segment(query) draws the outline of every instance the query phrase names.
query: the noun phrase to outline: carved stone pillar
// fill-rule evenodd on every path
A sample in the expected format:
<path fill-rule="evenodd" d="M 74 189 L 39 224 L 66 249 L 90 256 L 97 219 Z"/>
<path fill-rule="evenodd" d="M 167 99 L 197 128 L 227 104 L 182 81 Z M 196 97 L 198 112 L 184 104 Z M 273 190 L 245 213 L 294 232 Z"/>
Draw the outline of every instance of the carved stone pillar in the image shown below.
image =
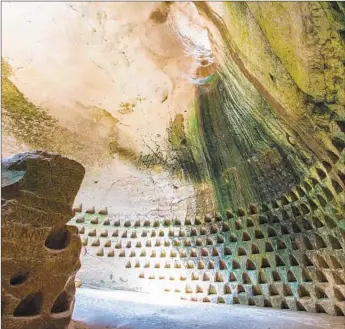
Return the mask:
<path fill-rule="evenodd" d="M 40 152 L 19 154 L 9 159 L 4 159 L 2 163 L 2 239 L 1 243 L 2 253 L 2 286 L 1 299 L 2 327 L 8 329 L 58 329 L 67 328 L 73 312 L 75 288 L 74 279 L 76 273 L 80 267 L 80 259 L 81 241 L 76 227 L 65 225 L 73 215 L 72 206 L 75 197 L 79 189 L 85 173 L 83 166 L 74 161 L 59 155 Z"/>

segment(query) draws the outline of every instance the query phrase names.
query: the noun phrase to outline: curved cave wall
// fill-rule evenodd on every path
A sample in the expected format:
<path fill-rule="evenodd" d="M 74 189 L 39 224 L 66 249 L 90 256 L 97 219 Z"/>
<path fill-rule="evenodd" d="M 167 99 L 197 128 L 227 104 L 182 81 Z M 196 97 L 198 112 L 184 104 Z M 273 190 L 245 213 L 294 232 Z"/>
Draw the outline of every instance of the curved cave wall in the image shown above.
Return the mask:
<path fill-rule="evenodd" d="M 128 43 L 118 43 L 123 57 L 116 57 L 120 67 L 113 65 L 106 47 L 100 52 L 103 62 L 99 65 L 97 54 L 89 55 L 96 64 L 98 89 L 104 89 L 106 101 L 85 85 L 91 99 L 86 100 L 71 92 L 67 96 L 74 105 L 69 109 L 67 103 L 44 101 L 24 84 L 31 74 L 16 70 L 6 57 L 3 65 L 5 136 L 16 147 L 41 147 L 71 156 L 86 166 L 86 176 L 75 206 L 76 216 L 69 222 L 78 227 L 82 240 L 81 269 L 78 276 L 86 285 L 172 294 L 193 301 L 251 305 L 341 315 L 345 314 L 345 191 L 345 40 L 345 8 L 342 2 L 299 2 L 276 3 L 241 2 L 180 4 L 169 3 L 143 5 L 136 8 L 138 15 L 134 23 L 130 17 L 131 4 L 81 5 L 66 12 L 88 21 L 109 47 L 116 40 L 111 30 L 117 26 L 115 22 L 127 22 L 128 30 L 117 29 L 118 36 L 128 32 Z M 53 130 L 46 128 L 47 138 L 42 139 L 30 133 L 32 125 L 43 132 L 46 126 L 38 127 L 33 122 L 44 122 L 51 117 Z M 115 77 L 124 92 L 121 96 L 98 76 L 102 72 Z M 152 72 L 152 81 L 141 80 L 142 73 L 136 64 L 144 59 Z M 130 102 L 125 96 L 132 93 L 133 85 L 143 93 Z M 67 110 L 77 125 L 69 124 L 61 113 Z M 86 43 L 99 43 L 85 32 Z M 66 64 L 83 67 L 67 57 Z M 73 31 L 85 31 L 80 25 Z M 62 144 L 59 134 L 66 136 Z M 16 52 L 8 47 L 9 55 Z M 35 101 L 48 107 L 35 105 Z M 24 86 L 26 94 L 19 89 Z"/>

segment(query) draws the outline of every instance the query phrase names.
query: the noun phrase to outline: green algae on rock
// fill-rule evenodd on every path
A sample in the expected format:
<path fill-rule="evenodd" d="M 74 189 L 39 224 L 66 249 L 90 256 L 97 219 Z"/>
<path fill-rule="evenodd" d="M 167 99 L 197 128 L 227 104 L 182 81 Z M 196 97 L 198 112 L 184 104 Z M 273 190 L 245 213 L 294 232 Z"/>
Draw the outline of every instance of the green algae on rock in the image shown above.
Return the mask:
<path fill-rule="evenodd" d="M 49 96 L 59 90 L 55 105 L 65 105 L 60 96 L 68 95 L 70 113 L 77 112 L 66 129 L 78 126 L 78 138 L 73 139 L 57 128 L 66 145 L 57 144 L 55 132 L 45 147 L 67 152 L 70 143 L 89 160 L 108 156 L 109 162 L 96 168 L 92 163 L 87 168 L 88 184 L 82 189 L 76 216 L 70 222 L 77 225 L 85 248 L 83 279 L 85 283 L 102 287 L 174 294 L 193 301 L 250 305 L 323 313 L 341 316 L 345 315 L 344 292 L 345 245 L 344 216 L 345 205 L 344 6 L 341 2 L 269 2 L 183 3 L 176 2 L 168 4 L 85 3 L 68 6 L 45 4 L 61 10 L 64 15 L 45 11 L 52 21 L 65 21 L 68 37 L 57 28 L 39 38 L 46 52 L 38 52 L 33 65 L 46 72 L 43 63 L 53 62 L 46 76 L 22 70 L 14 72 L 12 80 L 20 90 L 29 77 L 35 82 L 49 81 L 54 87 L 46 90 Z M 21 102 L 26 98 L 43 100 L 28 87 L 23 94 L 15 94 Z M 51 59 L 51 50 L 60 43 L 69 45 L 62 54 Z M 43 123 L 55 111 L 47 106 L 47 114 L 41 114 Z M 65 73 L 60 80 L 50 78 L 59 70 Z M 29 133 L 32 126 L 22 125 L 17 115 L 18 125 Z M 13 25 L 30 27 L 18 18 Z M 26 62 L 17 51 L 15 62 Z M 15 54 L 14 42 L 6 45 Z M 32 108 L 33 117 L 41 111 Z M 58 88 L 62 80 L 66 88 Z"/>

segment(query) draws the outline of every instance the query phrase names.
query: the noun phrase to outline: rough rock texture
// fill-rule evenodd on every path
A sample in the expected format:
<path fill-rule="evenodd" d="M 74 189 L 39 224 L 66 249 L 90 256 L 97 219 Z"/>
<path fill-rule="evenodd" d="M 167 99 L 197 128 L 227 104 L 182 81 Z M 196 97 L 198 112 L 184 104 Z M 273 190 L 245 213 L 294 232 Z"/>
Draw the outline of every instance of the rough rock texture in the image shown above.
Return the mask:
<path fill-rule="evenodd" d="M 82 255 L 85 268 L 94 268 L 94 276 L 82 271 L 79 276 L 87 283 L 98 286 L 173 294 L 180 294 L 182 298 L 195 301 L 250 305 L 341 315 L 345 315 L 345 220 L 344 216 L 345 200 L 344 166 L 336 165 L 328 170 L 317 168 L 299 184 L 280 198 L 258 206 L 253 204 L 247 209 L 228 210 L 226 214 L 208 215 L 203 218 L 188 218 L 184 220 L 120 220 L 108 215 L 106 209 L 75 209 L 80 212 L 71 222 L 79 227 L 84 249 Z M 102 266 L 102 273 L 98 272 L 96 266 Z"/>
<path fill-rule="evenodd" d="M 198 156 L 201 167 L 206 168 L 217 194 L 218 207 L 224 210 L 229 206 L 237 208 L 255 202 L 266 202 L 280 196 L 300 182 L 315 162 L 331 162 L 337 158 L 338 150 L 344 148 L 344 140 L 337 123 L 344 120 L 345 84 L 344 75 L 345 45 L 343 37 L 345 18 L 342 3 L 313 2 L 295 3 L 267 3 L 226 2 L 220 14 L 205 1 L 195 4 L 207 23 L 216 49 L 214 55 L 218 64 L 217 72 L 218 80 L 211 90 L 206 93 L 201 86 L 197 91 L 196 123 L 197 129 L 187 135 L 187 143 L 198 135 L 203 152 Z"/>
<path fill-rule="evenodd" d="M 11 158 L 4 159 L 2 163 L 2 237 L 1 245 L 2 253 L 1 265 L 2 269 L 1 311 L 2 315 L 2 327 L 8 329 L 22 329 L 26 328 L 39 329 L 58 329 L 67 328 L 73 311 L 75 287 L 75 275 L 80 266 L 79 256 L 81 247 L 81 242 L 75 227 L 65 225 L 73 215 L 72 205 L 84 176 L 84 168 L 78 163 L 58 155 L 41 152 L 19 154 Z"/>
<path fill-rule="evenodd" d="M 191 184 L 197 192 L 189 194 L 194 199 L 201 188 L 207 187 L 215 209 L 225 211 L 227 207 L 242 207 L 254 202 L 261 203 L 280 196 L 299 183 L 317 161 L 332 162 L 345 142 L 336 123 L 344 120 L 345 90 L 344 70 L 345 54 L 344 37 L 345 23 L 343 2 L 255 3 L 238 2 L 216 3 L 143 3 L 138 5 L 122 3 L 10 4 L 5 5 L 3 81 L 5 151 L 10 153 L 14 146 L 43 147 L 51 151 L 71 155 L 92 169 L 98 164 L 108 175 L 97 181 L 107 189 L 111 177 L 117 175 L 112 164 L 119 160 L 133 166 L 135 170 L 153 172 L 158 170 L 170 173 Z M 62 31 L 59 23 L 63 19 L 69 27 Z M 110 183 L 115 186 L 123 183 L 120 179 Z M 39 11 L 46 13 L 41 17 L 34 14 Z M 92 183 L 84 188 L 91 189 Z"/>
<path fill-rule="evenodd" d="M 8 153 L 23 143 L 31 147 L 44 142 L 47 149 L 71 155 L 88 167 L 88 176 L 78 198 L 77 215 L 71 222 L 76 224 L 83 239 L 82 268 L 80 276 L 84 283 L 120 289 L 171 291 L 191 300 L 236 303 L 343 315 L 345 299 L 344 257 L 345 119 L 345 42 L 345 11 L 343 2 L 311 2 L 263 3 L 247 2 L 190 3 L 153 4 L 101 3 L 7 4 L 4 22 L 4 133 Z"/>

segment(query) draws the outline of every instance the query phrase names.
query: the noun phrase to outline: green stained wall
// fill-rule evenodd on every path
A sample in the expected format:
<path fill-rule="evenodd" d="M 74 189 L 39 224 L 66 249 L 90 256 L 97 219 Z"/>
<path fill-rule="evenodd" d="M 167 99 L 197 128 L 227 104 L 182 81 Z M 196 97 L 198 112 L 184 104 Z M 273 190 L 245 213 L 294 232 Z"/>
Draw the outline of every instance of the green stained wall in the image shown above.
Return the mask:
<path fill-rule="evenodd" d="M 336 145 L 329 140 L 328 134 L 336 131 L 329 121 L 343 116 L 344 82 L 343 77 L 345 48 L 343 41 L 344 19 L 342 5 L 325 3 L 277 3 L 227 3 L 226 13 L 221 20 L 208 5 L 196 3 L 199 10 L 216 27 L 222 40 L 218 55 L 220 59 L 217 80 L 209 85 L 197 87 L 195 115 L 188 119 L 190 128 L 184 130 L 184 152 L 180 164 L 189 174 L 189 178 L 210 182 L 214 187 L 219 209 L 244 207 L 250 203 L 263 203 L 279 197 L 301 181 L 317 161 L 326 160 Z M 189 160 L 193 159 L 193 166 L 188 166 Z M 292 20 L 297 22 L 294 26 Z"/>
<path fill-rule="evenodd" d="M 269 107 L 259 96 L 257 104 L 249 104 L 241 94 L 241 90 L 236 85 L 234 78 L 230 79 L 225 75 L 218 82 L 217 86 L 208 93 L 198 94 L 198 115 L 200 131 L 203 138 L 203 148 L 209 172 L 217 193 L 220 210 L 229 207 L 236 208 L 252 202 L 265 202 L 286 191 L 298 182 L 302 174 L 296 156 L 286 144 L 286 137 L 282 129 L 271 132 L 256 119 L 253 112 L 262 110 Z M 267 120 L 274 120 L 273 116 L 267 116 Z"/>

